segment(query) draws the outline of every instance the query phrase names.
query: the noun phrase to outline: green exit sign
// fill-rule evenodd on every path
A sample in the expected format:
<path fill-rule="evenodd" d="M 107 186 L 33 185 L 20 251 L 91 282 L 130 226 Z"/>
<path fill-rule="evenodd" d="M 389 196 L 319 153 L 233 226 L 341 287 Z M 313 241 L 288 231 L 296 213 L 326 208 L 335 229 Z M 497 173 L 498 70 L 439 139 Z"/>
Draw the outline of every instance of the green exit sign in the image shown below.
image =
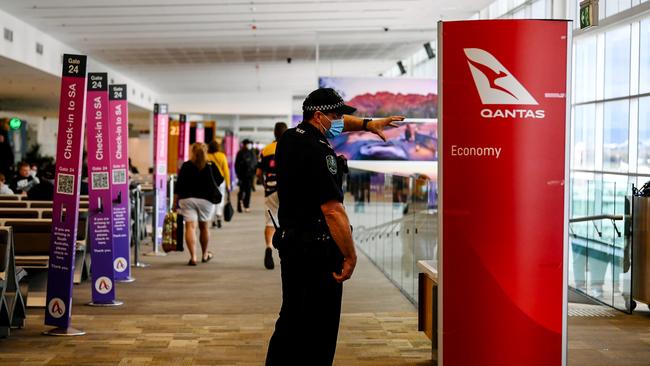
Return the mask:
<path fill-rule="evenodd" d="M 13 130 L 17 130 L 21 128 L 22 124 L 22 120 L 21 120 L 17 118 L 11 118 L 9 122 L 9 127 Z"/>
<path fill-rule="evenodd" d="M 579 13 L 580 29 L 585 29 L 594 26 L 598 25 L 598 0 L 586 0 L 581 2 L 580 3 L 580 11 Z"/>

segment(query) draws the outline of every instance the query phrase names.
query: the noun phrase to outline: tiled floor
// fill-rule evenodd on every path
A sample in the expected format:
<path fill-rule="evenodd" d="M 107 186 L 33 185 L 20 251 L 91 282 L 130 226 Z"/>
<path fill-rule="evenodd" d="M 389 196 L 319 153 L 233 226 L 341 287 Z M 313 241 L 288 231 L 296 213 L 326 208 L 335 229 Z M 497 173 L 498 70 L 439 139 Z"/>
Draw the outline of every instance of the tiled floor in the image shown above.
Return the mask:
<path fill-rule="evenodd" d="M 280 304 L 280 286 L 279 269 L 268 271 L 263 268 L 262 217 L 261 197 L 258 192 L 254 197 L 253 213 L 236 215 L 235 220 L 219 230 L 214 230 L 210 247 L 216 256 L 210 263 L 187 267 L 187 253 L 175 253 L 166 257 L 144 257 L 143 261 L 150 263 L 152 267 L 134 270 L 135 283 L 118 285 L 118 298 L 126 303 L 121 308 L 97 308 L 84 306 L 90 299 L 90 284 L 87 282 L 74 288 L 73 325 L 88 332 L 87 336 L 71 338 L 46 337 L 39 334 L 47 328 L 43 325 L 43 309 L 30 309 L 26 329 L 13 331 L 11 338 L 0 340 L 0 365 L 234 365 L 262 365 Z M 339 366 L 431 366 L 430 341 L 418 331 L 416 310 L 393 285 L 362 256 L 352 280 L 345 284 L 343 312 L 335 364 Z M 630 317 L 613 311 L 610 317 L 570 317 L 569 322 L 569 366 L 587 366 L 650 365 L 650 312 L 642 312 Z"/>

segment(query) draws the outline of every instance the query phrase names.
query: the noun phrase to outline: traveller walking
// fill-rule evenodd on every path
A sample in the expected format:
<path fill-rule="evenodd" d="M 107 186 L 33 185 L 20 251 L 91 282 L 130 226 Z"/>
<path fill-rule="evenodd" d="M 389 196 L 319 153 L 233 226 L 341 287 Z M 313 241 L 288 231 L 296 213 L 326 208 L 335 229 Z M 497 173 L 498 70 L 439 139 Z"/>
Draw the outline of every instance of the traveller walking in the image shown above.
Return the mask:
<path fill-rule="evenodd" d="M 230 176 L 230 172 L 226 155 L 220 151 L 220 145 L 215 139 L 208 144 L 208 160 L 214 163 L 224 180 L 219 186 L 219 190 L 222 196 L 222 200 L 216 207 L 216 223 L 213 221 L 211 226 L 221 228 L 225 204 L 227 200 L 226 195 L 229 196 L 231 187 Z"/>
<path fill-rule="evenodd" d="M 241 150 L 237 154 L 235 162 L 235 171 L 237 176 L 239 187 L 237 208 L 238 212 L 242 212 L 242 204 L 246 212 L 250 212 L 250 202 L 252 186 L 257 164 L 257 158 L 252 150 L 252 141 L 245 139 Z"/>
<path fill-rule="evenodd" d="M 277 191 L 276 166 L 275 154 L 278 141 L 282 135 L 288 128 L 286 123 L 282 122 L 277 122 L 274 127 L 274 133 L 275 141 L 265 147 L 261 153 L 259 166 L 257 170 L 257 176 L 263 183 L 265 191 L 265 214 L 266 220 L 264 234 L 266 245 L 264 261 L 265 268 L 270 270 L 274 268 L 272 238 L 275 232 L 273 220 L 278 217 L 278 213 L 279 201 Z"/>
<path fill-rule="evenodd" d="M 295 128 L 287 130 L 278 142 L 276 154 L 280 230 L 274 235 L 274 245 L 278 248 L 281 261 L 282 295 L 283 303 L 267 353 L 266 366 L 293 365 L 328 366 L 333 363 L 339 326 L 342 292 L 342 283 L 351 277 L 355 268 L 357 259 L 348 218 L 343 207 L 342 178 L 343 172 L 346 168 L 344 159 L 338 159 L 326 138 L 336 136 L 345 131 L 369 130 L 385 140 L 382 130 L 388 126 L 394 126 L 393 122 L 401 121 L 404 117 L 391 117 L 373 120 L 357 118 L 349 115 L 356 109 L 346 105 L 338 93 L 329 87 L 313 91 L 303 102 L 303 122 Z"/>
<path fill-rule="evenodd" d="M 221 196 L 218 187 L 224 180 L 215 164 L 207 160 L 207 146 L 203 143 L 194 143 L 191 147 L 191 159 L 183 163 L 179 172 L 174 197 L 174 207 L 178 207 L 185 220 L 185 239 L 191 257 L 187 265 L 196 266 L 197 258 L 195 247 L 197 221 L 200 233 L 199 237 L 202 253 L 202 262 L 209 262 L 214 255 L 208 250 L 209 238 L 209 223 L 213 217 L 216 203 L 221 202 Z"/>

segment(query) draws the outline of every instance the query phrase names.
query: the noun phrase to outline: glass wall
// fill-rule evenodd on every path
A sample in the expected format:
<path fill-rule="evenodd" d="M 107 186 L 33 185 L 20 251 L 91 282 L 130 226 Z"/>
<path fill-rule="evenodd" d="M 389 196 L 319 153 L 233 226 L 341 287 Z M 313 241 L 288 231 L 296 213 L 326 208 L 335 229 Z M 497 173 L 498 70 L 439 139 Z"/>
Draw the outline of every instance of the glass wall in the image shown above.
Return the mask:
<path fill-rule="evenodd" d="M 345 206 L 353 228 L 353 234 L 356 247 L 366 255 L 405 295 L 413 303 L 417 303 L 418 273 L 417 262 L 421 260 L 435 260 L 437 256 L 437 199 L 435 185 L 426 177 L 411 177 L 364 171 L 351 169 L 345 185 Z"/>
<path fill-rule="evenodd" d="M 589 180 L 588 174 L 572 180 L 572 196 L 573 204 L 571 213 L 572 221 L 570 225 L 569 286 L 615 308 L 630 312 L 631 274 L 631 227 L 630 216 L 632 208 L 629 199 L 631 189 L 626 176 L 612 177 L 608 180 L 618 180 L 618 182 L 605 182 L 601 180 Z M 608 215 L 603 218 L 593 219 L 596 215 Z"/>

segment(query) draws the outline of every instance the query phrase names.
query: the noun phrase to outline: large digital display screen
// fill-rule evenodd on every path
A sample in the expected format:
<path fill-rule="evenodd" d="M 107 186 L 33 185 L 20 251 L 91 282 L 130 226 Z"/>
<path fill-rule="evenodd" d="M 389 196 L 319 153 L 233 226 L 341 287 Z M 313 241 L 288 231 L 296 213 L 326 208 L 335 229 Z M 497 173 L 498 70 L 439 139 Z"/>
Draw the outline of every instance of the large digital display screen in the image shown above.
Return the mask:
<path fill-rule="evenodd" d="M 357 109 L 356 116 L 374 118 L 396 115 L 406 116 L 407 120 L 398 124 L 400 126 L 384 131 L 388 141 L 383 141 L 373 134 L 365 132 L 347 133 L 330 140 L 337 154 L 342 154 L 349 160 L 429 161 L 437 160 L 437 82 L 432 79 L 374 78 L 321 77 L 319 81 L 319 87 L 332 88 L 338 91 L 346 102 Z"/>

